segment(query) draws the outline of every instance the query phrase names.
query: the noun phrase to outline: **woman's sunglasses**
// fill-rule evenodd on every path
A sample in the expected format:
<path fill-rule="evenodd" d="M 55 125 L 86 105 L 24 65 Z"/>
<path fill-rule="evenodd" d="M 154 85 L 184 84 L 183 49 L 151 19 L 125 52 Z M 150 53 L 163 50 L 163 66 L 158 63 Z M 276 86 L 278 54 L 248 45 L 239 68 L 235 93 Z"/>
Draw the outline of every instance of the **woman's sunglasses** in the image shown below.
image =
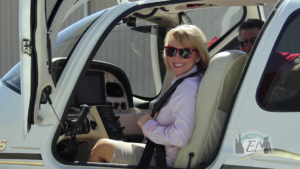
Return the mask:
<path fill-rule="evenodd" d="M 196 49 L 184 48 L 178 49 L 174 47 L 167 46 L 163 47 L 165 48 L 166 54 L 168 57 L 172 57 L 176 55 L 178 51 L 179 53 L 179 54 L 182 58 L 187 59 L 189 59 L 190 58 L 193 51 L 197 51 Z"/>
<path fill-rule="evenodd" d="M 240 40 L 239 43 L 240 46 L 243 47 L 247 46 L 248 42 L 249 42 L 253 45 L 256 40 L 256 38 L 253 38 L 249 40 L 249 41 L 245 39 L 246 40 Z"/>

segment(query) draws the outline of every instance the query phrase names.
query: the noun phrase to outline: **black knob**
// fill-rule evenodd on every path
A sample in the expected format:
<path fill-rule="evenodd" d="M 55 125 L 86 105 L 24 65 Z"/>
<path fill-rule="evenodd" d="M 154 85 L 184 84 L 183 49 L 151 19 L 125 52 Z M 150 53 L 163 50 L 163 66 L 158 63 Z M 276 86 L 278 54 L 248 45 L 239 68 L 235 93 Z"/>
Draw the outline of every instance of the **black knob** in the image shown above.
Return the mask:
<path fill-rule="evenodd" d="M 106 102 L 106 104 L 112 107 L 113 105 L 113 103 L 111 102 Z"/>
<path fill-rule="evenodd" d="M 119 108 L 120 103 L 116 102 L 114 104 L 114 109 L 118 110 L 117 109 Z"/>
<path fill-rule="evenodd" d="M 122 110 L 126 110 L 127 107 L 125 102 L 122 102 L 121 104 L 121 108 Z"/>
<path fill-rule="evenodd" d="M 97 126 L 97 123 L 95 121 L 91 120 L 90 123 L 91 128 L 92 128 L 94 131 Z"/>

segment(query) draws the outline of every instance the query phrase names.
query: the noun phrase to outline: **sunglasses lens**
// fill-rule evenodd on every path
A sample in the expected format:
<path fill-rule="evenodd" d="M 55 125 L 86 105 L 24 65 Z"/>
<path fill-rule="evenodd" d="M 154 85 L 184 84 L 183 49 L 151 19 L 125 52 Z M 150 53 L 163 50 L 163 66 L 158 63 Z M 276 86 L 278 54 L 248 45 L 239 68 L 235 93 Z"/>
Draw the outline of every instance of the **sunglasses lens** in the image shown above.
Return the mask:
<path fill-rule="evenodd" d="M 182 48 L 184 49 L 180 49 L 179 53 L 182 58 L 187 59 L 191 57 L 191 50 L 190 49 Z"/>
<path fill-rule="evenodd" d="M 254 38 L 250 40 L 251 44 L 254 44 L 256 40 L 256 38 Z"/>
<path fill-rule="evenodd" d="M 239 42 L 239 43 L 241 47 L 245 47 L 247 45 L 248 41 L 244 40 L 240 41 Z"/>
<path fill-rule="evenodd" d="M 176 48 L 172 47 L 168 47 L 166 50 L 166 55 L 170 57 L 175 56 L 177 51 Z"/>
<path fill-rule="evenodd" d="M 179 50 L 179 54 L 182 58 L 187 59 L 191 57 L 192 51 L 191 49 L 185 48 L 181 49 L 177 49 L 173 47 L 165 47 L 166 51 L 166 55 L 169 57 L 172 57 L 176 55 L 177 54 L 177 50 Z"/>

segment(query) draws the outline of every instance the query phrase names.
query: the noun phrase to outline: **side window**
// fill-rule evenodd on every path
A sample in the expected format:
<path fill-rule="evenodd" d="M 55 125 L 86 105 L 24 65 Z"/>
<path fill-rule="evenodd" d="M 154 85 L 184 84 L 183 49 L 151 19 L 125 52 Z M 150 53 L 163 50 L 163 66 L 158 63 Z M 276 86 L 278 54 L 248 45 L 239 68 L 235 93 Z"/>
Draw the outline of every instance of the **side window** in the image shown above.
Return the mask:
<path fill-rule="evenodd" d="M 139 96 L 151 98 L 157 96 L 161 89 L 161 84 L 156 84 L 157 80 L 161 83 L 161 76 L 153 73 L 159 73 L 159 71 L 153 71 L 153 61 L 151 57 L 151 52 L 155 52 L 158 53 L 158 51 L 151 50 L 151 27 L 152 23 L 141 21 L 137 23 L 137 27 L 144 26 L 142 30 L 137 31 L 136 28 L 129 27 L 126 25 L 119 25 L 114 28 L 107 37 L 101 46 L 96 55 L 94 59 L 96 60 L 108 62 L 118 66 L 125 72 L 129 79 L 131 86 L 133 94 Z"/>
<path fill-rule="evenodd" d="M 2 79 L 0 79 L 1 82 L 12 90 L 20 94 L 21 94 L 21 87 L 20 70 L 20 62 L 18 63 L 6 74 L 4 76 Z"/>
<path fill-rule="evenodd" d="M 203 32 L 207 39 L 208 44 L 208 47 L 217 40 L 221 38 L 224 35 L 230 30 L 235 27 L 237 27 L 242 20 L 244 15 L 244 12 L 243 7 L 213 7 L 211 8 L 196 10 L 187 13 L 187 15 L 190 19 L 192 23 L 193 24 L 198 26 Z"/>
<path fill-rule="evenodd" d="M 264 109 L 270 111 L 274 111 L 278 112 L 282 111 L 287 112 L 300 110 L 300 46 L 299 48 L 300 40 L 300 35 L 299 31 L 300 27 L 300 9 L 291 15 L 283 27 L 274 47 L 269 59 L 258 88 L 257 97 L 258 104 Z"/>

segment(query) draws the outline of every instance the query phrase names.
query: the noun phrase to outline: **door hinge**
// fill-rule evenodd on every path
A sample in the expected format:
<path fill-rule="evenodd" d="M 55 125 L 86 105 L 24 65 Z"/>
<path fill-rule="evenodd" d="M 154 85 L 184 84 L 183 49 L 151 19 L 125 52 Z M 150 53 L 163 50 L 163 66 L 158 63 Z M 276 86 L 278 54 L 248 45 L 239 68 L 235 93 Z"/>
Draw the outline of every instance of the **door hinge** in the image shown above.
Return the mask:
<path fill-rule="evenodd" d="M 28 39 L 23 39 L 23 52 L 29 55 L 30 57 L 32 53 L 32 50 L 31 41 Z"/>

